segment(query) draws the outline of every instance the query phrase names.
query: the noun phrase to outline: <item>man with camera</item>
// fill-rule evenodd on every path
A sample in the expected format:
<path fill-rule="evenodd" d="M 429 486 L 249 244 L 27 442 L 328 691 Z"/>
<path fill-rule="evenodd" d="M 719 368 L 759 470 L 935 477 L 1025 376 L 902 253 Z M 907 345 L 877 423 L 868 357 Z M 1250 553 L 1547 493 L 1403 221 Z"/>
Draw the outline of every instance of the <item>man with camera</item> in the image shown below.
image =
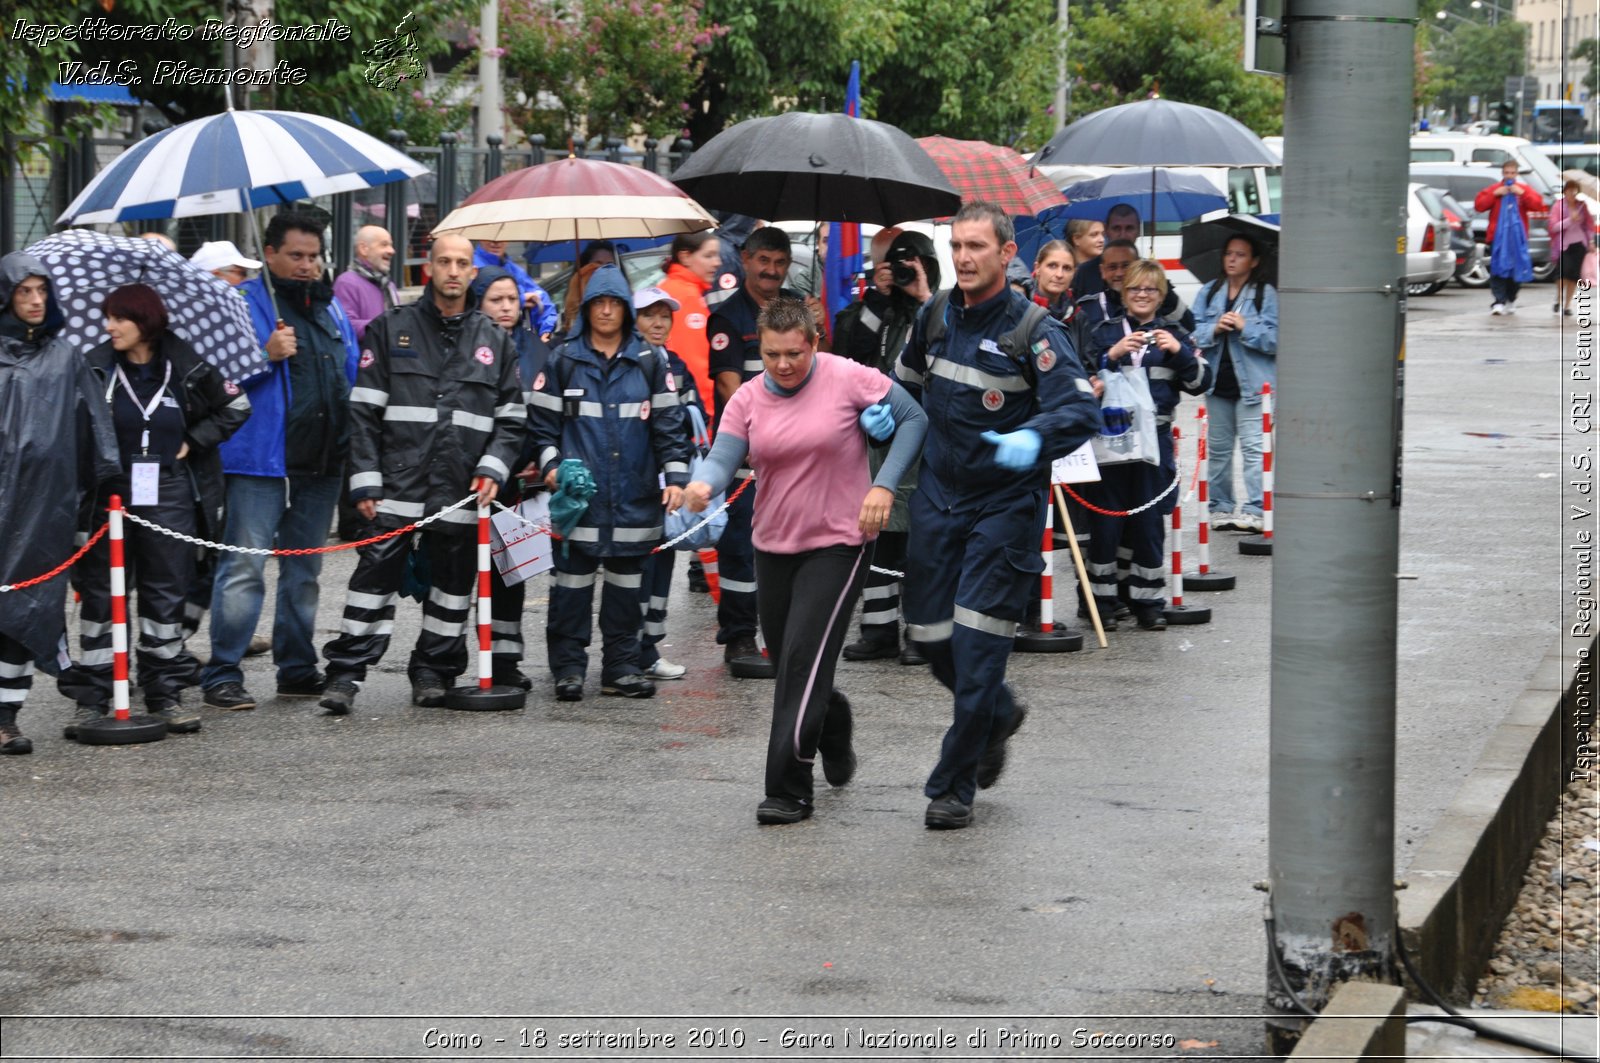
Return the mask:
<path fill-rule="evenodd" d="M 862 300 L 848 306 L 836 316 L 834 330 L 834 352 L 893 376 L 894 366 L 918 312 L 939 285 L 940 271 L 932 241 L 922 233 L 906 231 L 894 236 L 878 265 L 888 265 L 892 283 L 887 293 L 869 287 Z M 872 563 L 864 587 L 860 640 L 844 646 L 843 657 L 853 661 L 895 658 L 907 666 L 927 663 L 913 641 L 900 645 L 900 579 L 877 570 L 903 571 L 909 529 L 908 506 L 917 481 L 918 467 L 914 462 L 899 484 L 889 524 L 873 544 Z M 869 445 L 870 472 L 875 476 L 888 450 L 888 443 Z"/>

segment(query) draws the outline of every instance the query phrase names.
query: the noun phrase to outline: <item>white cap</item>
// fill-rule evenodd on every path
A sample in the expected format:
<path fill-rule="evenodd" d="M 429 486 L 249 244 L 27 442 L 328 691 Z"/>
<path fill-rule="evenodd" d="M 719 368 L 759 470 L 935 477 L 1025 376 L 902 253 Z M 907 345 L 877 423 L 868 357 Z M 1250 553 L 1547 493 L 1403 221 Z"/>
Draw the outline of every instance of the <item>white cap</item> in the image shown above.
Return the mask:
<path fill-rule="evenodd" d="M 244 256 L 232 241 L 225 240 L 204 243 L 189 260 L 193 266 L 209 273 L 232 265 L 248 269 L 260 269 L 262 262 Z"/>
<path fill-rule="evenodd" d="M 657 303 L 664 302 L 675 312 L 681 309 L 680 303 L 657 285 L 639 289 L 634 295 L 633 302 L 635 310 L 640 310 Z"/>

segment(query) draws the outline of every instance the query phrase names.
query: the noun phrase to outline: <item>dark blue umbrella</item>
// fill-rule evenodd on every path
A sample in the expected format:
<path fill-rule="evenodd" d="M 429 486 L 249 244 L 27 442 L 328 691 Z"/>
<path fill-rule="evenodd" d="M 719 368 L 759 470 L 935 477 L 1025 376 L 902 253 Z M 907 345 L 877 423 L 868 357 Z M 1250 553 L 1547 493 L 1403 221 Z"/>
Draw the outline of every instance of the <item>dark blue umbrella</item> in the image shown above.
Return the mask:
<path fill-rule="evenodd" d="M 1073 219 L 1103 220 L 1114 206 L 1125 205 L 1136 209 L 1143 221 L 1185 221 L 1227 206 L 1227 198 L 1213 182 L 1202 176 L 1158 168 L 1124 169 L 1103 177 L 1078 182 L 1062 189 L 1069 202 L 1065 206 L 1049 208 L 1038 215 L 1042 225 Z"/>
<path fill-rule="evenodd" d="M 1254 133 L 1230 116 L 1209 108 L 1157 98 L 1120 105 L 1089 114 L 1061 130 L 1033 158 L 1034 165 L 1135 166 L 1280 166 L 1282 160 Z"/>

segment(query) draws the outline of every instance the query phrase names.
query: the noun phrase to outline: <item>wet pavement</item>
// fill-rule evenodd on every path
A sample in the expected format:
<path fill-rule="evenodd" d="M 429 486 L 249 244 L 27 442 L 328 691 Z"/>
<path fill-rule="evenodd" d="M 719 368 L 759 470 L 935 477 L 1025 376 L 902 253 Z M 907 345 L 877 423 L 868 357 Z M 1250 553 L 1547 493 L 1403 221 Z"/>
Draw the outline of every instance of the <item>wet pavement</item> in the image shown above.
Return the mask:
<path fill-rule="evenodd" d="M 709 600 L 688 594 L 681 560 L 673 588 L 666 655 L 691 670 L 649 702 L 599 697 L 596 666 L 585 702 L 557 705 L 542 666 L 525 711 L 477 714 L 410 707 L 403 663 L 420 615 L 403 602 L 393 651 L 343 720 L 317 716 L 312 702 L 273 700 L 270 665 L 246 662 L 255 712 L 206 712 L 203 732 L 137 748 L 82 748 L 59 738 L 71 706 L 41 682 L 21 719 L 38 752 L 0 760 L 0 1013 L 4 1055 L 423 1056 L 580 1058 L 607 1053 L 605 1036 L 631 1037 L 667 1058 L 726 1055 L 996 1057 L 1017 1055 L 1250 1057 L 1260 1052 L 1265 954 L 1257 880 L 1266 877 L 1268 558 L 1238 556 L 1224 531 L 1212 563 L 1239 576 L 1238 590 L 1201 597 L 1216 613 L 1211 625 L 1111 633 L 1109 649 L 1012 658 L 1011 676 L 1034 707 L 1001 784 L 980 794 L 971 830 L 924 831 L 922 785 L 949 714 L 948 696 L 923 669 L 882 662 L 840 665 L 839 684 L 855 703 L 859 774 L 841 791 L 819 784 L 816 817 L 793 827 L 756 826 L 771 686 L 723 675 Z M 1546 313 L 1488 318 L 1485 296 L 1453 290 L 1410 303 L 1408 370 L 1400 637 L 1397 870 L 1404 866 L 1557 633 L 1561 597 L 1557 441 L 1562 422 L 1559 323 Z M 331 637 L 353 558 L 341 553 L 326 566 L 320 626 Z M 543 581 L 535 581 L 525 626 L 534 662 L 542 665 Z M 1071 557 L 1059 553 L 1055 570 L 1066 601 Z"/>

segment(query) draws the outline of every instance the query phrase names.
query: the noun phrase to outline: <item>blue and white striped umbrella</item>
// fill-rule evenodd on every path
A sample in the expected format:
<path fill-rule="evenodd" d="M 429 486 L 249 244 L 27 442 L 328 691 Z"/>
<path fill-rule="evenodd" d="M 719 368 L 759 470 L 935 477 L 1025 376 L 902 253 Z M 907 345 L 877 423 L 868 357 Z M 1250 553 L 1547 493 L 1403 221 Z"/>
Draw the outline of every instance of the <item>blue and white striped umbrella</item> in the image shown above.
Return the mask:
<path fill-rule="evenodd" d="M 385 184 L 428 172 L 425 166 L 367 134 L 332 119 L 295 111 L 228 111 L 171 127 L 132 146 L 100 172 L 57 220 L 61 224 L 84 224 L 161 219 L 238 212 Z"/>

